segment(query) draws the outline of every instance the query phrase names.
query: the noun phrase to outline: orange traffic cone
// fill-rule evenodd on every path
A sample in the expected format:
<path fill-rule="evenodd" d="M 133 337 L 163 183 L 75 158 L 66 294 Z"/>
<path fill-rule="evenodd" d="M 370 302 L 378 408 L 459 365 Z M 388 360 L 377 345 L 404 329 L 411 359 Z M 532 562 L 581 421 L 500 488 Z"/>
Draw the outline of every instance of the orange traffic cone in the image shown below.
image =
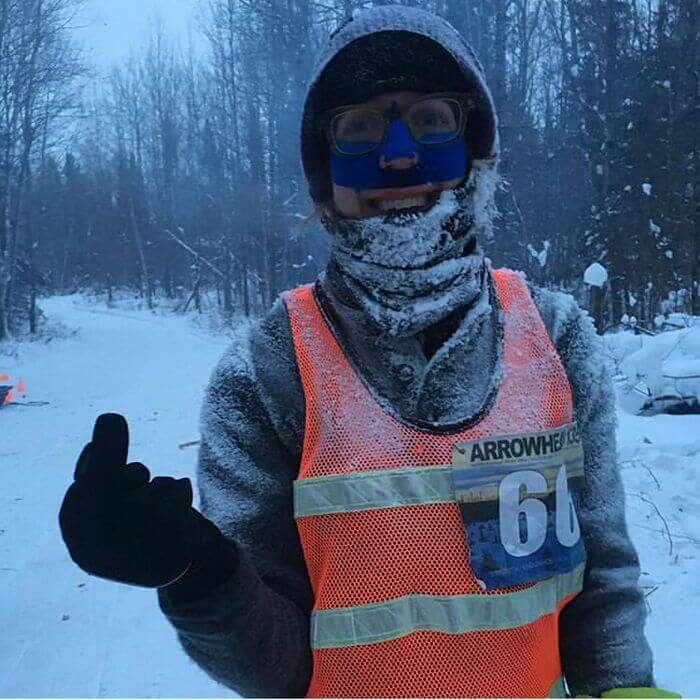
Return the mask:
<path fill-rule="evenodd" d="M 3 403 L 4 405 L 11 403 L 13 399 L 13 392 L 11 389 L 7 394 Z"/>
<path fill-rule="evenodd" d="M 0 381 L 4 381 L 6 382 L 10 380 L 9 374 L 3 374 L 1 375 L 0 376 Z"/>
<path fill-rule="evenodd" d="M 23 396 L 26 395 L 26 391 L 24 383 L 22 379 L 20 378 L 17 383 L 16 388 L 17 393 Z"/>

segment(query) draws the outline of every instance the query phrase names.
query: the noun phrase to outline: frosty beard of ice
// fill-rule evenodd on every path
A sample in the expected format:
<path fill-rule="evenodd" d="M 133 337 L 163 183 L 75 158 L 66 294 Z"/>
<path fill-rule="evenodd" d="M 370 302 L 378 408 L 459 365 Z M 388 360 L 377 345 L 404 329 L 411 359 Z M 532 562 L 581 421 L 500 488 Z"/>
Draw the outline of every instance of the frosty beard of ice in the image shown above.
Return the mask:
<path fill-rule="evenodd" d="M 456 189 L 443 191 L 435 205 L 425 213 L 415 214 L 397 213 L 360 220 L 328 218 L 323 221 L 333 236 L 331 255 L 352 295 L 379 330 L 395 337 L 413 335 L 449 315 L 458 308 L 472 304 L 486 288 L 485 264 L 483 255 L 477 244 L 477 237 L 489 236 L 493 217 L 493 193 L 496 185 L 490 171 L 475 164 L 468 180 Z"/>

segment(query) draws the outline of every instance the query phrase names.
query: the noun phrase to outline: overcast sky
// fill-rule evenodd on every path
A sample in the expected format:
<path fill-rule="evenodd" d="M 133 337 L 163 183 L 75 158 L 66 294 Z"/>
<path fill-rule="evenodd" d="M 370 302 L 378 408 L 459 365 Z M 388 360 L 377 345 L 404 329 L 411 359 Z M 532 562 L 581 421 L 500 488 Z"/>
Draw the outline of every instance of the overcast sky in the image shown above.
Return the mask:
<path fill-rule="evenodd" d="M 196 39 L 196 11 L 199 5 L 199 0 L 86 0 L 85 9 L 76 22 L 79 26 L 77 33 L 97 66 L 104 69 L 108 68 L 115 62 L 128 57 L 132 48 L 143 44 L 149 33 L 149 28 L 156 19 L 162 22 L 167 35 L 178 38 L 186 47 L 190 31 Z"/>

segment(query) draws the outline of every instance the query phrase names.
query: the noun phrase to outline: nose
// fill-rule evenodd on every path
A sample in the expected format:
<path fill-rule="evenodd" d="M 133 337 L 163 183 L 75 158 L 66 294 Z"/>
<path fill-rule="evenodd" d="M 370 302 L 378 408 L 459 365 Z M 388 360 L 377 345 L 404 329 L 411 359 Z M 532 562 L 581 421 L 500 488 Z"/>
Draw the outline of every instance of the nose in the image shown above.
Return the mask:
<path fill-rule="evenodd" d="M 407 128 L 401 119 L 397 117 L 390 121 L 386 142 L 379 159 L 379 167 L 383 170 L 390 169 L 400 171 L 407 170 L 415 167 L 419 164 L 419 159 Z"/>
<path fill-rule="evenodd" d="M 380 157 L 379 166 L 382 170 L 390 169 L 399 171 L 411 169 L 418 164 L 418 156 L 414 153 L 409 157 L 399 157 L 388 159 L 383 155 Z"/>

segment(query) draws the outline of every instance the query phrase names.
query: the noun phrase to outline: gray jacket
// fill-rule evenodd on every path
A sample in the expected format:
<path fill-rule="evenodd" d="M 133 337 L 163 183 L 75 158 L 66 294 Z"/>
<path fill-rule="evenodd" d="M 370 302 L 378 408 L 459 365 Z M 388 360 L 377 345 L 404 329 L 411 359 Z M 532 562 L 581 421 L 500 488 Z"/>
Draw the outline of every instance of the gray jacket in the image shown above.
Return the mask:
<path fill-rule="evenodd" d="M 185 650 L 209 675 L 245 696 L 304 696 L 310 680 L 312 664 L 308 633 L 313 598 L 293 517 L 292 484 L 297 474 L 304 431 L 304 400 L 285 308 L 279 300 L 265 318 L 245 328 L 214 371 L 202 410 L 202 439 L 198 475 L 202 511 L 237 543 L 240 556 L 237 570 L 226 582 L 191 602 L 180 601 L 165 588 L 159 592 L 160 606 L 175 627 Z M 624 497 L 616 458 L 614 397 L 602 347 L 589 318 L 567 294 L 532 287 L 531 294 L 564 365 L 573 391 L 575 411 L 584 442 L 586 484 L 578 517 L 588 556 L 583 592 L 564 610 L 559 624 L 562 668 L 571 694 L 597 694 L 614 687 L 653 685 L 651 652 L 644 636 L 645 604 L 638 584 L 639 562 L 626 530 Z M 344 293 L 331 265 L 317 289 L 344 349 L 373 391 L 396 415 L 440 426 L 478 419 L 500 374 L 496 308 L 479 329 L 462 327 L 458 318 L 446 321 L 430 336 L 390 342 L 376 335 Z"/>

